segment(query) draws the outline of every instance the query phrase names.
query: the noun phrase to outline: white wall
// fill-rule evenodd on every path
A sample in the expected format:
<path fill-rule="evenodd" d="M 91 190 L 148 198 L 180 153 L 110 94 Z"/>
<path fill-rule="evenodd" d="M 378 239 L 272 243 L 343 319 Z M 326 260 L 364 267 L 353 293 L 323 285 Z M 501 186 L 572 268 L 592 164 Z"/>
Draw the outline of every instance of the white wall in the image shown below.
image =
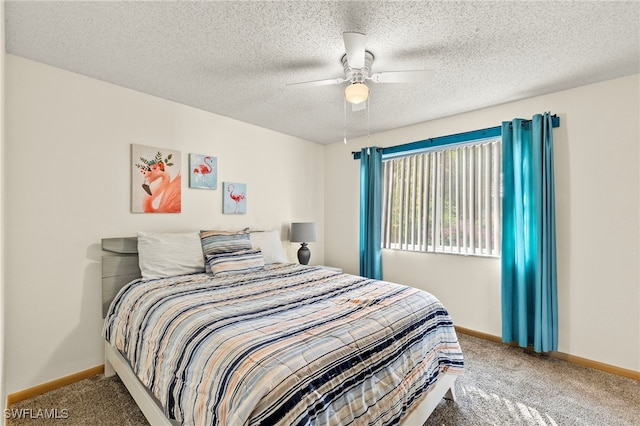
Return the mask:
<path fill-rule="evenodd" d="M 559 351 L 627 369 L 640 371 L 640 205 L 640 75 L 627 77 L 445 118 L 349 141 L 347 145 L 333 144 L 325 149 L 325 162 L 332 172 L 326 174 L 325 235 L 325 262 L 358 274 L 359 163 L 349 154 L 365 146 L 391 146 L 429 138 L 496 126 L 503 121 L 549 111 L 560 116 L 561 127 L 554 130 L 559 302 Z M 500 265 L 497 259 L 403 252 L 384 250 L 383 255 L 383 279 L 412 285 L 429 291 L 441 299 L 458 325 L 497 336 L 501 335 L 500 302 Z"/>
<path fill-rule="evenodd" d="M 103 354 L 101 339 L 100 238 L 135 235 L 136 230 L 180 231 L 213 228 L 238 229 L 248 226 L 257 229 L 281 229 L 282 240 L 288 239 L 288 226 L 291 221 L 314 221 L 318 223 L 319 242 L 310 244 L 313 263 L 323 264 L 324 167 L 323 146 L 51 67 L 8 54 L 6 60 L 6 231 L 5 252 L 7 309 L 6 350 L 7 393 L 11 393 L 102 364 Z M 183 193 L 181 214 L 130 214 L 130 147 L 132 143 L 179 150 L 182 154 Z M 188 189 L 187 153 L 214 155 L 219 159 L 218 190 Z M 224 180 L 247 183 L 247 215 L 222 215 L 221 184 Z M 289 257 L 293 262 L 298 245 L 285 242 Z"/>

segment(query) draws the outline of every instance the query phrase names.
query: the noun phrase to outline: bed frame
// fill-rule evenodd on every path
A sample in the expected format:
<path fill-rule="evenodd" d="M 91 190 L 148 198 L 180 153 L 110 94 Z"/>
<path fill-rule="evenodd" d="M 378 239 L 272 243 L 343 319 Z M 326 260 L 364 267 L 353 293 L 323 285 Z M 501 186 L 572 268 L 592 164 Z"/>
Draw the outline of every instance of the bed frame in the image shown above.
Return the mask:
<path fill-rule="evenodd" d="M 138 265 L 137 244 L 137 237 L 122 237 L 120 238 L 108 238 L 102 239 L 102 250 L 108 253 L 102 255 L 102 309 L 104 318 L 114 297 L 122 287 L 131 281 L 142 276 Z M 118 350 L 105 341 L 105 376 L 109 377 L 117 374 L 151 425 L 175 426 L 180 424 L 166 417 L 160 404 L 156 397 L 140 382 L 127 361 Z M 402 426 L 422 426 L 443 398 L 455 401 L 454 384 L 457 376 L 452 374 L 444 373 L 439 375 L 438 379 L 420 403 L 414 407 L 407 417 L 402 421 Z"/>

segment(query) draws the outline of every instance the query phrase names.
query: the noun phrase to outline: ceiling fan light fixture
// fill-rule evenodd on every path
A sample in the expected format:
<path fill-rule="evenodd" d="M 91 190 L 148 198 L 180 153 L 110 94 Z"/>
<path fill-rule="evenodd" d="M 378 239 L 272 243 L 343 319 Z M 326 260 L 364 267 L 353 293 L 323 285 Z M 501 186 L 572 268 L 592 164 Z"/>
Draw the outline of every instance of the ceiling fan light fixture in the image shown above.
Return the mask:
<path fill-rule="evenodd" d="M 367 100 L 369 92 L 369 89 L 364 83 L 356 82 L 349 85 L 345 88 L 345 96 L 347 101 L 353 104 L 359 104 Z"/>

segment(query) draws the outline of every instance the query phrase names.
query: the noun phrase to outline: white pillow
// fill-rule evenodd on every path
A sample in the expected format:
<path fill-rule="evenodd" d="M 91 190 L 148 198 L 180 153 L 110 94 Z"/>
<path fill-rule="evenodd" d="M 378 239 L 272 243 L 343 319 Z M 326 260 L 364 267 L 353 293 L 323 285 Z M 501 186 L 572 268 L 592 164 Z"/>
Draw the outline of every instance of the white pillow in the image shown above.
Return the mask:
<path fill-rule="evenodd" d="M 138 246 L 139 266 L 144 280 L 148 280 L 180 275 L 203 272 L 205 269 L 203 252 L 199 232 L 176 233 L 144 232 L 138 231 Z"/>
<path fill-rule="evenodd" d="M 276 263 L 289 263 L 280 239 L 280 233 L 276 229 L 268 231 L 254 231 L 250 232 L 250 237 L 251 245 L 253 249 L 259 248 L 262 252 L 264 258 L 265 264 Z"/>

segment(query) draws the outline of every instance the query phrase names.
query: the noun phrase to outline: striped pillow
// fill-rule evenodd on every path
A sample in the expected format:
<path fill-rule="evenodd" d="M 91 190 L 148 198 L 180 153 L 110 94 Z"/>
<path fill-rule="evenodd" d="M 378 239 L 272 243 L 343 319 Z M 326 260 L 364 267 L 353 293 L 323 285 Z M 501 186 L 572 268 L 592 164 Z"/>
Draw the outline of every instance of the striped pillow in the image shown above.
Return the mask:
<path fill-rule="evenodd" d="M 206 260 L 214 276 L 221 274 L 242 273 L 263 269 L 265 265 L 264 259 L 261 250 L 257 249 L 251 249 L 232 252 L 220 253 L 206 256 Z"/>
<path fill-rule="evenodd" d="M 251 249 L 250 235 L 249 228 L 246 228 L 240 231 L 233 231 L 211 230 L 200 231 L 200 238 L 204 257 L 210 255 Z M 205 262 L 206 271 L 209 272 L 210 270 L 209 264 Z"/>

